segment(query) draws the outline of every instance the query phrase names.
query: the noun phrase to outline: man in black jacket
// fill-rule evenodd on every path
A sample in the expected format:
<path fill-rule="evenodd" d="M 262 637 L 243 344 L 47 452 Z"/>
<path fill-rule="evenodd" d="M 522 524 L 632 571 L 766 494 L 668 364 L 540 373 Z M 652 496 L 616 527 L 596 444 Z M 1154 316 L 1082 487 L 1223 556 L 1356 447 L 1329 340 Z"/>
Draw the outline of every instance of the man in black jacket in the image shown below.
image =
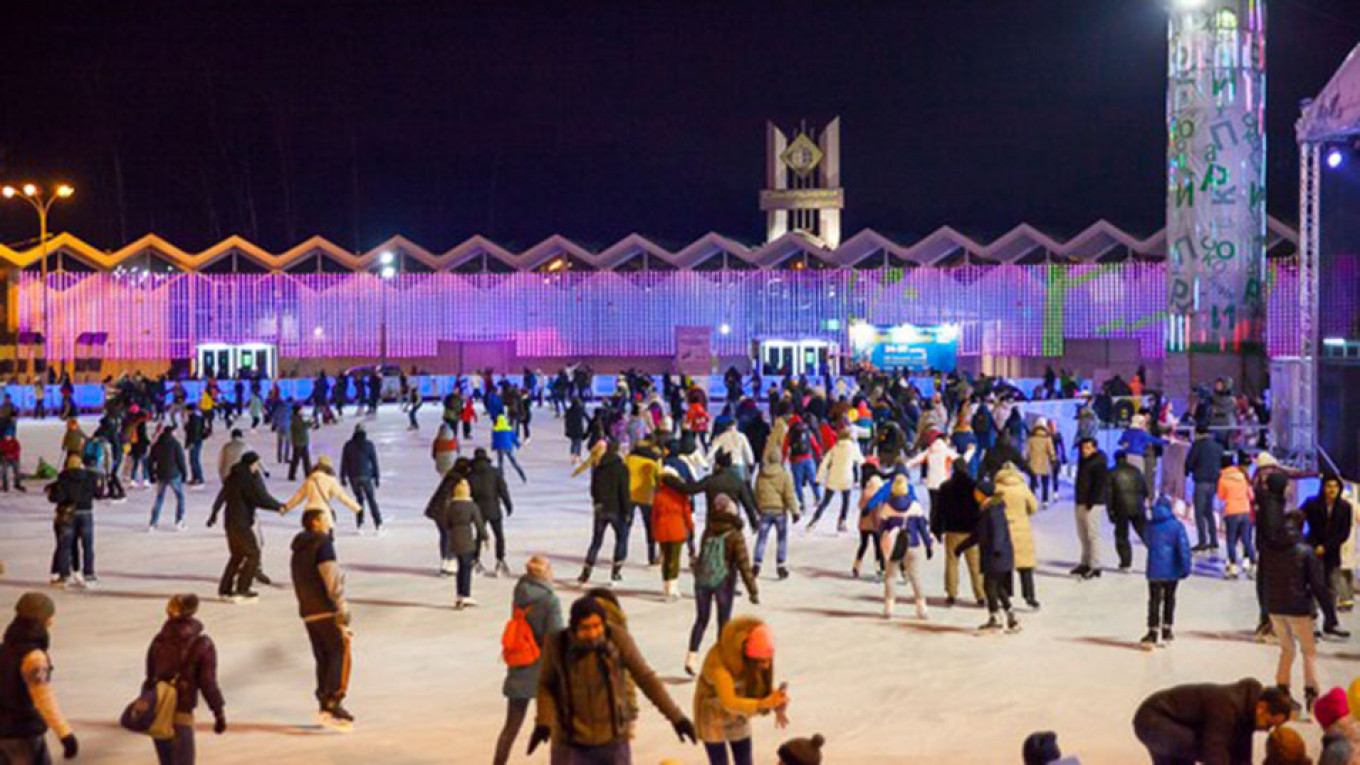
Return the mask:
<path fill-rule="evenodd" d="M 629 472 L 623 460 L 619 455 L 617 443 L 610 442 L 599 463 L 592 469 L 590 490 L 594 511 L 594 520 L 591 540 L 582 572 L 578 580 L 583 585 L 589 581 L 606 530 L 612 528 L 615 536 L 615 543 L 611 580 L 615 582 L 622 580 L 621 569 L 627 554 L 629 518 L 632 509 Z"/>
<path fill-rule="evenodd" d="M 1285 518 L 1284 534 L 1287 545 L 1263 549 L 1259 552 L 1265 607 L 1281 650 L 1276 679 L 1277 685 L 1287 691 L 1290 682 L 1293 659 L 1297 649 L 1303 654 L 1306 708 L 1311 710 L 1311 702 L 1318 696 L 1317 657 L 1312 622 L 1315 602 L 1324 612 L 1324 631 L 1342 637 L 1350 635 L 1339 628 L 1330 590 L 1325 579 L 1321 563 L 1310 548 L 1302 542 L 1300 516 L 1290 515 Z"/>
<path fill-rule="evenodd" d="M 1128 571 L 1132 564 L 1132 549 L 1129 534 L 1130 526 L 1141 540 L 1146 526 L 1147 485 L 1142 471 L 1132 465 L 1124 451 L 1118 451 L 1115 456 L 1115 468 L 1108 474 L 1109 496 L 1108 512 L 1111 521 L 1115 526 L 1115 544 L 1121 571 Z"/>
<path fill-rule="evenodd" d="M 189 485 L 196 486 L 204 483 L 201 455 L 202 448 L 206 435 L 202 416 L 198 409 L 192 409 L 185 423 L 185 446 L 187 450 L 188 456 L 190 478 Z"/>
<path fill-rule="evenodd" d="M 733 468 L 731 454 L 723 450 L 715 456 L 712 473 L 697 483 L 697 489 L 702 490 L 705 495 L 707 511 L 712 512 L 719 495 L 726 495 L 743 510 L 749 523 L 755 528 L 759 528 L 759 516 L 751 486 Z"/>
<path fill-rule="evenodd" d="M 319 720 L 324 725 L 345 730 L 352 728 L 354 718 L 341 704 L 347 690 L 351 664 L 350 614 L 345 600 L 343 577 L 338 564 L 332 540 L 323 529 L 322 509 L 305 511 L 303 519 L 304 530 L 298 533 L 292 542 L 291 575 L 299 607 L 299 614 L 306 626 L 316 664 L 317 687 L 315 694 L 320 705 Z"/>
<path fill-rule="evenodd" d="M 1196 684 L 1176 686 L 1154 693 L 1142 702 L 1133 719 L 1134 732 L 1151 756 L 1154 765 L 1191 765 L 1202 762 L 1211 765 L 1247 765 L 1253 761 L 1253 736 L 1258 731 L 1267 731 L 1285 723 L 1291 715 L 1292 706 L 1287 693 L 1275 688 L 1265 689 L 1255 679 L 1244 679 L 1230 685 Z"/>
<path fill-rule="evenodd" d="M 219 584 L 219 597 L 228 602 L 256 602 L 258 594 L 249 589 L 260 564 L 260 548 L 253 530 L 256 510 L 261 508 L 279 512 L 285 505 L 268 493 L 260 473 L 259 456 L 254 452 L 247 452 L 233 468 L 214 502 L 208 526 L 213 526 L 221 509 L 226 507 L 225 524 L 230 556 Z"/>
<path fill-rule="evenodd" d="M 1191 551 L 1199 552 L 1217 549 L 1217 531 L 1213 508 L 1213 504 L 1223 463 L 1224 449 L 1221 443 L 1210 436 L 1207 425 L 1198 425 L 1196 429 L 1194 441 L 1187 455 L 1184 469 L 1187 476 L 1194 481 L 1193 501 L 1198 543 Z"/>
<path fill-rule="evenodd" d="M 959 579 L 957 550 L 977 528 L 981 513 L 976 493 L 976 483 L 968 472 L 968 463 L 961 459 L 953 462 L 951 475 L 933 495 L 939 500 L 930 507 L 930 531 L 944 542 L 945 550 L 945 571 L 946 605 L 954 606 L 958 592 Z M 985 602 L 978 547 L 971 547 L 964 553 L 975 601 L 980 605 Z"/>
<path fill-rule="evenodd" d="M 383 536 L 383 520 L 374 490 L 380 486 L 380 470 L 375 445 L 367 439 L 364 427 L 361 423 L 356 425 L 352 437 L 344 446 L 342 452 L 340 480 L 342 488 L 347 485 L 351 487 L 361 509 L 357 518 L 358 527 L 361 532 L 364 524 L 364 508 L 366 507 L 372 512 L 376 536 Z"/>
<path fill-rule="evenodd" d="M 1098 449 L 1094 440 L 1090 438 L 1079 441 L 1080 457 L 1075 485 L 1074 498 L 1076 522 L 1081 550 L 1081 561 L 1070 573 L 1084 579 L 1100 577 L 1099 554 L 1099 517 L 1098 508 L 1106 504 L 1108 475 L 1106 455 Z"/>
<path fill-rule="evenodd" d="M 157 484 L 157 491 L 151 514 L 148 531 L 153 533 L 156 529 L 166 488 L 174 491 L 176 498 L 176 530 L 185 531 L 183 482 L 187 472 L 185 453 L 180 443 L 174 438 L 172 425 L 166 425 L 151 448 L 149 458 L 151 465 L 150 469 Z"/>
<path fill-rule="evenodd" d="M 97 578 L 95 573 L 93 501 L 101 496 L 96 474 L 84 466 L 78 455 L 68 455 L 65 468 L 46 489 L 49 500 L 60 508 L 57 515 L 58 545 L 53 568 L 54 584 L 64 585 L 68 583 L 89 588 L 96 586 Z M 64 511 L 67 517 L 63 520 Z"/>
<path fill-rule="evenodd" d="M 495 537 L 496 564 L 492 576 L 503 574 L 510 576 L 510 571 L 505 561 L 506 550 L 501 509 L 504 506 L 505 516 L 513 515 L 513 508 L 507 485 L 501 472 L 493 467 L 484 447 L 475 450 L 468 479 L 472 498 L 478 506 L 482 520 L 489 526 Z M 484 571 L 480 558 L 479 546 L 475 569 L 480 572 Z M 486 539 L 485 529 L 479 529 L 481 538 Z"/>
<path fill-rule="evenodd" d="M 1350 610 L 1352 597 L 1351 571 L 1341 569 L 1341 549 L 1350 537 L 1354 520 L 1351 504 L 1341 497 L 1342 483 L 1339 477 L 1330 474 L 1324 477 L 1320 493 L 1306 501 L 1302 508 L 1307 524 L 1307 541 L 1322 562 L 1326 577 L 1341 609 Z"/>

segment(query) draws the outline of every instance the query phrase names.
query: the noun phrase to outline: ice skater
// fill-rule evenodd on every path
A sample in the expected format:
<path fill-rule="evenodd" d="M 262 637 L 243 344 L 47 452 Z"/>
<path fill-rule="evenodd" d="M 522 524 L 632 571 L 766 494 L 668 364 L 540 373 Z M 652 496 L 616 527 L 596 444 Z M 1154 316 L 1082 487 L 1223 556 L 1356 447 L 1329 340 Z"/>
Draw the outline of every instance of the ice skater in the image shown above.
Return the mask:
<path fill-rule="evenodd" d="M 337 560 L 333 542 L 322 526 L 325 511 L 310 508 L 303 515 L 303 530 L 293 538 L 290 569 L 300 615 L 308 634 L 316 666 L 316 697 L 319 703 L 319 721 L 323 725 L 344 731 L 352 729 L 354 718 L 341 704 L 347 692 L 351 668 L 351 616 L 344 596 L 344 579 Z"/>
<path fill-rule="evenodd" d="M 975 545 L 979 548 L 989 619 L 979 627 L 979 635 L 1020 632 L 1020 625 L 1012 609 L 1008 590 L 1015 559 L 1006 514 L 1004 501 L 998 497 L 993 497 L 986 502 L 982 509 L 975 531 L 955 549 L 955 555 L 962 554 Z M 1005 618 L 1005 625 L 1000 618 L 1003 611 Z"/>
<path fill-rule="evenodd" d="M 881 536 L 880 545 L 887 562 L 884 578 L 883 616 L 892 619 L 896 598 L 895 585 L 898 572 L 909 582 L 912 589 L 917 617 L 924 620 L 929 617 L 926 601 L 919 579 L 920 560 L 917 548 L 924 547 L 927 560 L 933 556 L 933 548 L 926 516 L 906 476 L 898 473 L 887 487 L 887 493 L 872 510 L 877 517 Z"/>
<path fill-rule="evenodd" d="M 1147 612 L 1148 631 L 1139 644 L 1145 650 L 1167 645 L 1174 639 L 1173 628 L 1175 618 L 1176 594 L 1178 583 L 1190 576 L 1192 567 L 1192 552 L 1184 526 L 1174 515 L 1170 499 L 1162 495 L 1152 506 L 1151 518 L 1144 535 L 1147 551 L 1146 575 L 1149 589 Z"/>

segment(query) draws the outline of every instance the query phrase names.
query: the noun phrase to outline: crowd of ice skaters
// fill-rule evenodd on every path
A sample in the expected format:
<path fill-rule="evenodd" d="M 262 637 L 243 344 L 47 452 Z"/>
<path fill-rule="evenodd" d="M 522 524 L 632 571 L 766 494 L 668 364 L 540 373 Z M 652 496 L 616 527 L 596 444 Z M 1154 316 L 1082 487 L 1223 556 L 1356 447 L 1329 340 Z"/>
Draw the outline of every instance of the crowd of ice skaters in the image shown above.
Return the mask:
<path fill-rule="evenodd" d="M 835 503 L 835 534 L 853 531 L 858 539 L 850 573 L 882 582 L 884 618 L 893 618 L 898 586 L 908 586 L 917 619 L 930 619 L 919 573 L 938 548 L 944 561 L 947 607 L 969 595 L 989 612 L 981 636 L 1018 633 L 1017 602 L 1037 614 L 1036 549 L 1029 519 L 1070 483 L 1081 559 L 1070 574 L 1086 581 L 1101 577 L 1102 515 L 1113 524 L 1119 571 L 1133 567 L 1132 533 L 1146 547 L 1147 651 L 1172 643 L 1177 586 L 1191 575 L 1193 554 L 1223 562 L 1224 577 L 1254 576 L 1260 606 L 1256 635 L 1281 647 L 1274 684 L 1183 685 L 1155 693 L 1140 706 L 1132 727 L 1156 763 L 1251 763 L 1253 732 L 1270 731 L 1267 763 L 1311 762 L 1288 719 L 1311 715 L 1326 731 L 1319 763 L 1360 762 L 1360 682 L 1321 694 L 1315 641 L 1323 634 L 1344 640 L 1336 614 L 1353 606 L 1354 520 L 1339 477 L 1323 475 L 1319 494 L 1298 505 L 1294 486 L 1304 475 L 1276 463 L 1259 428 L 1270 416 L 1261 401 L 1233 394 L 1225 380 L 1194 394 L 1192 410 L 1178 420 L 1160 394 L 1144 390 L 1142 369 L 1127 382 L 1116 377 L 1074 405 L 1076 441 L 1069 448 L 1056 421 L 1026 416 L 1020 392 L 1000 379 L 937 375 L 928 397 L 908 377 L 867 371 L 820 386 L 795 378 L 767 388 L 730 370 L 721 407 L 686 378 L 621 375 L 613 395 L 596 400 L 587 368 L 547 377 L 526 371 L 518 385 L 489 373 L 446 397 L 430 454 L 440 479 L 424 513 L 438 528 L 439 572 L 455 578 L 455 607 L 471 608 L 474 574 L 507 575 L 505 521 L 514 511 L 505 464 L 527 483 L 516 453 L 529 440 L 534 409 L 549 403 L 568 440 L 573 476 L 587 473 L 594 512 L 577 598 L 563 616 L 549 562 L 532 556 L 518 581 L 502 641 L 507 711 L 494 762 L 505 763 L 534 700 L 529 752 L 547 743 L 554 763 L 628 763 L 639 690 L 670 721 L 681 740 L 702 742 L 711 763 L 754 762 L 750 721 L 768 714 L 783 728 L 791 697 L 774 672 L 774 635 L 761 619 L 732 613 L 738 597 L 760 604 L 760 577 L 771 533 L 775 536 L 775 577 L 788 579 L 790 526 L 816 527 Z M 262 574 L 257 512 L 302 509 L 302 528 L 291 544 L 290 575 L 318 669 L 316 694 L 323 724 L 347 730 L 355 719 L 343 706 L 350 665 L 350 615 L 333 540 L 337 502 L 382 534 L 379 463 L 360 419 L 335 466 L 327 455 L 311 460 L 311 431 L 343 420 L 345 405 L 372 417 L 383 397 L 378 374 L 330 378 L 321 373 L 308 400 L 290 400 L 264 380 L 208 381 L 198 401 L 188 401 L 181 384 L 132 376 L 108 384 L 103 416 L 91 434 L 83 432 L 64 388 L 63 469 L 40 464 L 27 478 L 40 480 L 54 508 L 53 586 L 97 587 L 93 530 L 95 501 L 127 501 L 124 487 L 156 486 L 147 530 L 156 531 L 167 490 L 176 498 L 175 529 L 185 529 L 184 486 L 203 485 L 202 449 L 217 427 L 231 433 L 218 450 L 216 469 L 222 482 L 207 525 L 223 518 L 229 555 L 217 595 L 230 602 L 251 602 Z M 221 734 L 227 727 L 212 643 L 195 617 L 197 597 L 177 595 L 148 653 L 144 700 L 124 713 L 124 725 L 152 733 L 161 763 L 193 762 L 193 714 L 200 691 Z M 55 704 L 46 649 L 55 604 L 40 592 L 22 595 L 0 650 L 0 762 L 47 762 L 46 730 L 55 731 L 67 758 L 77 755 L 76 738 Z M 696 680 L 691 716 L 681 711 L 629 636 L 624 607 L 609 587 L 621 580 L 632 526 L 638 518 L 666 600 L 680 601 L 682 562 L 690 573 L 695 614 L 684 667 Z M 241 438 L 246 419 L 277 434 L 275 460 L 302 482 L 287 501 L 270 494 L 262 459 Z M 0 491 L 22 490 L 18 412 L 7 396 L 0 406 Z M 786 765 L 821 762 L 823 738 L 788 740 L 775 754 Z M 1036 733 L 1023 743 L 1024 763 L 1063 762 L 1053 733 Z M 1073 397 L 1077 381 L 1049 371 L 1035 398 Z M 1101 421 L 1127 419 L 1112 461 L 1097 445 Z M 399 397 L 414 430 L 423 399 L 403 375 Z M 606 587 L 589 589 L 601 546 L 613 535 Z M 491 424 L 490 450 L 463 448 L 482 419 Z M 1302 655 L 1303 704 L 1290 694 L 1293 659 Z M 719 638 L 701 662 L 699 650 L 715 610 Z M 1219 556 L 1220 513 L 1228 557 Z M 1180 516 L 1194 522 L 1194 547 Z"/>

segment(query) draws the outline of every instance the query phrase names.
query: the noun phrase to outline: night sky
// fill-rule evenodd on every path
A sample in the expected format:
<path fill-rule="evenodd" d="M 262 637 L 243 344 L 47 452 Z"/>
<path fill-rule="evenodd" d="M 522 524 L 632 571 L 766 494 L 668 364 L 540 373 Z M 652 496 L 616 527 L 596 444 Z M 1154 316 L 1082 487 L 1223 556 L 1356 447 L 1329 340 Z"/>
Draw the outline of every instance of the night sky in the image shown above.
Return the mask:
<path fill-rule="evenodd" d="M 43 1 L 0 3 L 6 62 L 0 70 L 0 180 L 72 181 L 78 196 L 54 215 L 54 226 L 111 249 L 152 230 L 192 251 L 238 232 L 269 250 L 282 250 L 318 233 L 349 249 L 364 250 L 399 232 L 438 253 L 479 232 L 516 249 L 556 232 L 599 248 L 635 231 L 675 247 L 713 230 L 756 244 L 764 237 L 756 196 L 764 179 L 764 120 L 790 125 L 841 115 L 847 235 L 867 226 L 908 241 L 945 224 L 987 239 L 1024 221 L 1065 237 L 1102 217 L 1142 235 L 1160 229 L 1163 219 L 1166 22 L 1160 0 L 795 0 L 774 4 L 688 0 L 669 2 L 203 2 L 159 3 Z M 1300 99 L 1316 94 L 1360 36 L 1360 3 L 1355 0 L 1273 0 L 1269 17 L 1269 199 L 1272 215 L 1297 219 L 1297 173 L 1293 129 Z M 35 218 L 25 206 L 0 205 L 0 242 L 21 243 L 36 237 Z"/>

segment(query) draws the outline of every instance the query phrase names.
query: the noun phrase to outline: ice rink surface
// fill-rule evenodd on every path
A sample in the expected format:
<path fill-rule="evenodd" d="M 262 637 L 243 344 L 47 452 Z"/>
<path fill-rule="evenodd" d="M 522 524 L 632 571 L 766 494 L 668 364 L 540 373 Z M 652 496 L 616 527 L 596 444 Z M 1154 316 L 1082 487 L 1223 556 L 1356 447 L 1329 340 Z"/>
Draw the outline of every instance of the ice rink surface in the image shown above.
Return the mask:
<path fill-rule="evenodd" d="M 489 763 L 504 713 L 499 640 L 515 579 L 477 577 L 472 590 L 482 607 L 454 612 L 453 580 L 437 576 L 437 536 L 422 510 L 437 481 L 429 451 L 440 409 L 426 405 L 418 432 L 407 432 L 405 417 L 390 406 L 367 425 L 383 462 L 380 501 L 389 526 L 386 537 L 355 536 L 353 516 L 341 507 L 337 543 L 354 615 L 354 671 L 346 705 L 359 721 L 350 735 L 316 727 L 311 653 L 287 578 L 288 545 L 300 517 L 265 514 L 264 570 L 276 580 L 256 605 L 226 605 L 213 599 L 227 552 L 223 532 L 203 526 L 218 486 L 214 465 L 226 432 L 220 425 L 203 454 L 209 485 L 187 492 L 188 531 L 146 533 L 153 491 L 129 489 L 129 502 L 96 506 L 97 590 L 57 591 L 46 585 L 52 547 L 51 510 L 40 492 L 0 495 L 0 556 L 9 570 L 0 580 L 0 606 L 7 621 L 15 598 L 28 588 L 52 592 L 58 611 L 52 646 L 56 692 L 81 741 L 80 763 L 154 762 L 150 740 L 121 730 L 114 721 L 141 683 L 146 648 L 163 620 L 166 596 L 191 590 L 206 600 L 198 614 L 217 647 L 231 730 L 223 737 L 210 734 L 211 716 L 200 702 L 198 752 L 202 763 Z M 1067 576 L 1077 550 L 1068 485 L 1062 499 L 1035 517 L 1040 614 L 1020 607 L 1021 635 L 978 638 L 973 633 L 986 614 L 971 604 L 944 608 L 942 551 L 924 566 L 931 618 L 921 622 L 904 598 L 892 622 L 881 617 L 881 585 L 849 577 L 857 535 L 837 535 L 825 518 L 817 532 L 791 531 L 790 580 L 775 581 L 772 538 L 761 583 L 761 606 L 739 599 L 736 613 L 753 612 L 773 625 L 777 645 L 776 674 L 791 687 L 790 729 L 777 732 L 770 717 L 754 722 L 756 763 L 772 765 L 780 741 L 821 731 L 829 763 L 1019 763 L 1022 739 L 1035 730 L 1055 730 L 1064 751 L 1090 764 L 1147 762 L 1129 723 L 1141 698 L 1153 691 L 1180 682 L 1229 682 L 1248 676 L 1272 683 L 1278 650 L 1251 640 L 1257 610 L 1251 581 L 1221 581 L 1221 567 L 1199 562 L 1196 576 L 1180 586 L 1175 645 L 1149 653 L 1139 650 L 1147 602 L 1142 547 L 1135 547 L 1135 574 L 1106 573 L 1100 581 L 1076 582 Z M 560 421 L 541 408 L 533 419 L 534 437 L 519 456 L 530 480 L 508 479 L 516 510 L 507 523 L 510 564 L 517 576 L 530 553 L 551 558 L 565 610 L 577 593 L 574 582 L 591 531 L 587 475 L 571 479 Z M 636 524 L 620 594 L 638 643 L 683 710 L 692 709 L 693 683 L 681 670 L 693 611 L 691 575 L 682 572 L 683 601 L 663 603 L 659 570 L 646 568 L 641 524 Z M 701 748 L 678 744 L 669 726 L 645 701 L 633 755 L 638 764 L 706 762 Z M 1347 642 L 1325 642 L 1320 649 L 1323 689 L 1346 684 L 1359 672 L 1360 651 Z M 21 422 L 25 467 L 42 455 L 56 462 L 59 424 Z M 263 428 L 246 435 L 271 470 L 270 491 L 285 501 L 296 486 L 274 462 L 274 436 Z M 314 432 L 313 457 L 326 452 L 336 461 L 356 418 Z M 544 750 L 526 760 L 527 725 L 517 741 L 513 762 L 548 762 Z M 489 426 L 483 420 L 466 448 L 489 444 Z M 1111 528 L 1105 524 L 1102 561 L 1115 563 Z M 1319 733 L 1312 723 L 1298 723 L 1316 757 Z M 1302 696 L 1301 666 L 1295 664 L 1294 692 Z M 714 644 L 712 625 L 702 650 Z"/>

